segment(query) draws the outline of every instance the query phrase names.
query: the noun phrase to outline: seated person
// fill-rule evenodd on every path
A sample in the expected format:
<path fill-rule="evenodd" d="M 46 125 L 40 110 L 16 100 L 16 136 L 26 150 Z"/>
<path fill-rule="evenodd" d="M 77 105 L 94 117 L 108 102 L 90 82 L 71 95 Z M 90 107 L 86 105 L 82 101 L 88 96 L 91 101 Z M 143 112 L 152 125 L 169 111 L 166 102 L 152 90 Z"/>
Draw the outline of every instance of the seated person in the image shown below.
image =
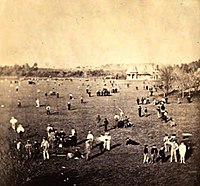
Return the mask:
<path fill-rule="evenodd" d="M 74 153 L 74 157 L 72 158 L 77 159 L 84 158 L 84 157 L 81 153 L 77 147 Z"/>

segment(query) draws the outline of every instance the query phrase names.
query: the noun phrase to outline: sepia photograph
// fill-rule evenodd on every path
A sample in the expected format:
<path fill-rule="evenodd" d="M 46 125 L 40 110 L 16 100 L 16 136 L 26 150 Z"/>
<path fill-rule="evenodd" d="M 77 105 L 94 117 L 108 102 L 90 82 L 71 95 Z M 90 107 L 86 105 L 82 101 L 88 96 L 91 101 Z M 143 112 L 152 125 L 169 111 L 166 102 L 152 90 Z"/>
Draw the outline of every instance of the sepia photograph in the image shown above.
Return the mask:
<path fill-rule="evenodd" d="M 0 5 L 0 154 L 0 186 L 200 186 L 200 181 L 200 11 L 200 0 L 1 0 Z"/>

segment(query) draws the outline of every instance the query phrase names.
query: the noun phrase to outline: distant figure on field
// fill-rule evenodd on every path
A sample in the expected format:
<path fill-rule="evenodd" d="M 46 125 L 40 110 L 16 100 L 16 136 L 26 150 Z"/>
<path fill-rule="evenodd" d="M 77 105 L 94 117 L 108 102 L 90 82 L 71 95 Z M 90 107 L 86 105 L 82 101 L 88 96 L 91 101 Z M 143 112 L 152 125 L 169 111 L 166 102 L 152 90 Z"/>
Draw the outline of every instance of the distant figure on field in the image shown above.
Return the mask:
<path fill-rule="evenodd" d="M 100 124 L 101 118 L 100 114 L 99 113 L 96 118 L 98 124 L 99 122 Z"/>
<path fill-rule="evenodd" d="M 111 136 L 109 132 L 105 132 L 105 137 L 104 135 L 105 139 L 104 144 L 104 149 L 109 151 L 110 150 L 111 142 Z"/>
<path fill-rule="evenodd" d="M 51 114 L 51 110 L 50 112 L 51 108 L 48 104 L 46 107 L 47 115 L 50 115 Z"/>
<path fill-rule="evenodd" d="M 23 134 L 25 131 L 24 126 L 23 128 L 22 124 L 19 124 L 16 130 L 19 135 L 19 138 L 22 139 L 23 138 Z"/>
<path fill-rule="evenodd" d="M 142 117 L 142 109 L 140 105 L 138 108 L 138 113 L 139 117 Z"/>
<path fill-rule="evenodd" d="M 86 141 L 85 144 L 85 157 L 87 161 L 89 158 L 89 156 L 91 152 L 91 148 L 92 146 L 91 141 Z"/>
<path fill-rule="evenodd" d="M 89 141 L 92 147 L 93 145 L 94 137 L 91 131 L 89 131 L 86 139 L 88 140 L 86 141 Z"/>
<path fill-rule="evenodd" d="M 143 164 L 147 163 L 148 165 L 149 161 L 149 158 L 148 145 L 145 145 L 144 148 L 144 155 L 143 153 L 144 157 L 143 160 Z"/>
<path fill-rule="evenodd" d="M 81 103 L 83 103 L 83 99 L 82 95 L 80 99 Z"/>
<path fill-rule="evenodd" d="M 17 106 L 20 107 L 22 106 L 21 100 L 18 100 Z"/>
<path fill-rule="evenodd" d="M 31 140 L 27 140 L 27 142 L 25 146 L 26 155 L 28 159 L 30 159 L 32 155 L 32 145 L 30 141 Z"/>
<path fill-rule="evenodd" d="M 188 95 L 187 97 L 188 103 L 189 103 L 193 102 L 191 100 L 191 95 Z"/>
<path fill-rule="evenodd" d="M 146 118 L 148 115 L 148 111 L 146 106 L 144 109 L 144 114 Z"/>
<path fill-rule="evenodd" d="M 107 132 L 109 123 L 110 122 L 106 119 L 108 118 L 105 118 L 104 123 L 105 128 L 105 132 Z"/>
<path fill-rule="evenodd" d="M 15 130 L 16 128 L 17 119 L 12 116 L 10 121 L 12 129 Z"/>
<path fill-rule="evenodd" d="M 40 102 L 38 98 L 36 98 L 36 107 L 40 107 Z"/>
<path fill-rule="evenodd" d="M 72 109 L 71 108 L 71 103 L 69 102 L 68 101 L 67 106 L 68 110 Z"/>

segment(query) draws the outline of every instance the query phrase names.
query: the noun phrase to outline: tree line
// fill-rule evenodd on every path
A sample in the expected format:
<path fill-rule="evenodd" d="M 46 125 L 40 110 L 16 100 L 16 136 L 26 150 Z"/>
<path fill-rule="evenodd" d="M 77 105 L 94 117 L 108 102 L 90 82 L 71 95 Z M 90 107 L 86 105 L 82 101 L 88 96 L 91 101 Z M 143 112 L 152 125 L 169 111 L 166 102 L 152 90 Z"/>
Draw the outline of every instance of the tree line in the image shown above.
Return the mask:
<path fill-rule="evenodd" d="M 104 76 L 109 75 L 109 72 L 105 71 L 102 69 L 98 69 L 90 70 L 92 69 L 83 70 L 79 69 L 71 70 L 64 70 L 48 68 L 39 68 L 37 63 L 34 63 L 31 67 L 30 65 L 26 63 L 27 64 L 21 65 L 16 64 L 12 66 L 0 66 L 0 76 L 9 76 L 28 77 L 50 77 L 48 76 L 55 77 L 78 77 L 97 76 Z"/>
<path fill-rule="evenodd" d="M 190 92 L 192 90 L 196 91 L 199 90 L 200 84 L 200 58 L 198 61 L 194 61 L 188 64 L 174 65 L 173 66 L 169 65 L 164 67 L 160 69 L 160 78 L 163 84 L 163 88 L 166 94 L 169 94 L 171 91 L 176 90 L 181 91 L 183 97 L 185 91 L 189 91 Z"/>

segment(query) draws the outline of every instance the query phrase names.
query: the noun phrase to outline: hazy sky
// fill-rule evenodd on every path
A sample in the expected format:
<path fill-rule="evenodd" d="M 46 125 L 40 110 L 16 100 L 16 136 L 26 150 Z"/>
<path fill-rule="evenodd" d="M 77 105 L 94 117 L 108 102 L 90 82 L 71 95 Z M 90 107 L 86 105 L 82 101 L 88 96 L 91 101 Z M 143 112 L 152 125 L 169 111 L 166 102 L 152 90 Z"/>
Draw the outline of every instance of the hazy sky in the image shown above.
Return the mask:
<path fill-rule="evenodd" d="M 200 0 L 1 0 L 0 9 L 0 21 L 1 25 L 0 32 L 0 65 L 22 64 L 27 63 L 32 64 L 36 62 L 41 66 L 48 66 L 63 67 L 83 65 L 99 65 L 109 63 L 146 63 L 150 62 L 159 63 L 181 63 L 194 61 L 200 58 Z"/>

